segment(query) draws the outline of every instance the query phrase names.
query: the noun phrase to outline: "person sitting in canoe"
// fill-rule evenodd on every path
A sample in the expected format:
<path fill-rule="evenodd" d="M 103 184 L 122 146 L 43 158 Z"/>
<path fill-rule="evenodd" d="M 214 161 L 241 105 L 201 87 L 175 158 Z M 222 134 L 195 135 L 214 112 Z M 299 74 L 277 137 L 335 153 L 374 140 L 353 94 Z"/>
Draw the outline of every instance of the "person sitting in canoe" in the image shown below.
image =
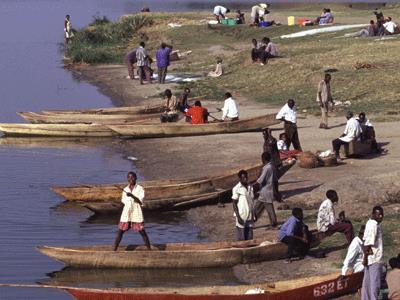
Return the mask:
<path fill-rule="evenodd" d="M 247 240 L 253 239 L 253 201 L 254 195 L 252 186 L 248 184 L 248 173 L 244 170 L 240 170 L 238 174 L 239 179 L 239 183 L 232 189 L 232 199 L 233 203 L 234 215 L 236 219 L 236 236 L 238 241 Z"/>
<path fill-rule="evenodd" d="M 208 123 L 208 112 L 206 108 L 202 107 L 201 103 L 198 99 L 195 103 L 195 105 L 191 107 L 187 110 L 186 115 L 188 118 L 189 116 L 191 120 L 190 123 L 194 125 Z"/>
<path fill-rule="evenodd" d="M 343 264 L 342 271 L 343 276 L 353 273 L 363 272 L 364 268 L 363 261 L 364 257 L 363 248 L 363 237 L 365 229 L 365 225 L 362 225 L 359 231 L 359 235 L 354 238 L 350 244 Z"/>
<path fill-rule="evenodd" d="M 228 93 L 225 93 L 225 98 L 224 105 L 222 109 L 218 109 L 218 110 L 223 112 L 222 113 L 221 121 L 235 121 L 239 120 L 239 114 L 238 107 L 236 101 L 232 98 L 232 94 L 230 92 L 226 92 Z"/>
<path fill-rule="evenodd" d="M 286 255 L 286 261 L 284 262 L 290 263 L 295 255 L 297 255 L 302 259 L 308 253 L 310 246 L 310 234 L 307 226 L 303 222 L 303 212 L 301 208 L 292 208 L 292 216 L 284 223 L 279 231 L 278 240 L 288 245 L 288 249 Z"/>
<path fill-rule="evenodd" d="M 120 220 L 118 227 L 118 232 L 115 240 L 114 247 L 114 251 L 117 251 L 118 247 L 120 243 L 124 233 L 130 229 L 136 232 L 139 232 L 142 237 L 145 244 L 148 250 L 151 250 L 150 242 L 147 234 L 144 228 L 144 222 L 142 210 L 143 201 L 145 196 L 145 192 L 142 186 L 137 184 L 137 175 L 133 172 L 129 172 L 127 176 L 128 180 L 128 184 L 123 190 L 122 194 L 121 201 L 124 205 Z"/>
<path fill-rule="evenodd" d="M 161 114 L 160 119 L 162 123 L 169 122 L 176 122 L 178 118 L 177 103 L 177 101 L 176 96 L 173 95 L 170 89 L 166 89 L 164 93 L 164 95 L 165 101 L 163 106 L 164 110 L 165 111 Z"/>

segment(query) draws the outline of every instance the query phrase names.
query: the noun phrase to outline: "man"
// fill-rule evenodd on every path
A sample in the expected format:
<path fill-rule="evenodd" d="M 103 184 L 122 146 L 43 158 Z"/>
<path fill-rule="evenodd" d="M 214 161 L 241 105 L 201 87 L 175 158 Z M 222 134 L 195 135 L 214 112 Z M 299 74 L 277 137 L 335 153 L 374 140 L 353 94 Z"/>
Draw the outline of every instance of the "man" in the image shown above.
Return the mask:
<path fill-rule="evenodd" d="M 259 215 L 262 211 L 264 207 L 268 214 L 271 226 L 276 228 L 277 224 L 277 220 L 274 208 L 273 201 L 281 201 L 281 196 L 279 192 L 278 185 L 278 180 L 275 167 L 271 164 L 271 158 L 270 153 L 264 152 L 261 157 L 262 162 L 263 166 L 261 174 L 254 185 L 255 191 L 259 192 L 257 200 L 255 204 L 255 219 L 257 219 Z"/>
<path fill-rule="evenodd" d="M 272 58 L 276 58 L 278 55 L 278 51 L 277 46 L 275 43 L 271 42 L 269 38 L 268 37 L 264 37 L 261 43 L 266 45 L 264 52 L 261 52 L 261 65 L 265 65 L 266 64 L 268 59 Z"/>
<path fill-rule="evenodd" d="M 254 26 L 258 26 L 258 25 L 260 21 L 266 13 L 269 13 L 266 10 L 268 6 L 266 5 L 268 4 L 262 3 L 261 4 L 253 6 L 251 9 L 251 21 L 252 21 L 251 25 Z"/>
<path fill-rule="evenodd" d="M 170 46 L 163 42 L 161 45 L 160 49 L 157 50 L 156 55 L 157 64 L 158 72 L 158 82 L 162 84 L 164 84 L 167 73 L 167 69 L 170 64 L 170 54 L 172 50 L 172 46 Z"/>
<path fill-rule="evenodd" d="M 231 93 L 227 92 L 226 94 L 225 92 L 225 96 L 224 107 L 220 110 L 222 110 L 222 116 L 221 121 L 235 121 L 239 120 L 239 115 L 238 108 L 236 102 L 232 97 Z"/>
<path fill-rule="evenodd" d="M 191 107 L 187 110 L 186 115 L 187 116 L 191 118 L 191 124 L 195 125 L 197 124 L 201 124 L 208 123 L 208 113 L 207 109 L 202 107 L 201 103 L 198 99 L 195 103 L 195 105 Z"/>
<path fill-rule="evenodd" d="M 360 136 L 362 132 L 362 129 L 358 121 L 354 118 L 353 119 L 353 114 L 350 110 L 346 115 L 346 119 L 348 120 L 343 134 L 338 138 L 332 141 L 332 146 L 336 156 L 340 161 L 340 154 L 339 154 L 341 145 L 345 145 L 348 144 L 354 140 L 357 140 Z"/>
<path fill-rule="evenodd" d="M 330 104 L 333 108 L 334 103 L 332 98 L 330 84 L 331 79 L 331 75 L 327 73 L 326 73 L 323 80 L 321 80 L 318 86 L 317 95 L 317 100 L 316 100 L 319 105 L 321 109 L 321 122 L 319 128 L 326 129 L 328 129 L 328 113 Z"/>
<path fill-rule="evenodd" d="M 225 14 L 229 13 L 230 11 L 229 9 L 219 5 L 218 5 L 214 7 L 213 13 L 217 21 L 220 23 L 220 18 L 225 19 Z"/>
<path fill-rule="evenodd" d="M 263 147 L 263 152 L 265 152 L 269 153 L 271 157 L 271 161 L 274 167 L 277 169 L 282 165 L 282 161 L 281 161 L 279 152 L 277 144 L 277 141 L 272 135 L 271 129 L 267 128 L 265 128 L 262 133 L 263 133 L 264 142 Z"/>
<path fill-rule="evenodd" d="M 335 219 L 334 203 L 338 203 L 339 199 L 336 190 L 327 190 L 326 195 L 327 199 L 323 201 L 319 208 L 317 219 L 317 225 L 318 231 L 322 232 L 326 232 L 330 235 L 336 232 L 342 232 L 345 236 L 349 245 L 351 243 L 354 237 L 353 228 L 352 224 L 348 221 L 344 222 Z"/>
<path fill-rule="evenodd" d="M 248 174 L 246 170 L 242 170 L 238 172 L 239 182 L 232 190 L 232 197 L 233 203 L 234 215 L 236 219 L 236 235 L 238 241 L 245 240 L 249 240 L 253 239 L 253 199 L 254 195 L 252 186 L 248 185 Z"/>
<path fill-rule="evenodd" d="M 179 117 L 177 109 L 177 101 L 176 96 L 173 95 L 171 90 L 170 89 L 166 89 L 164 93 L 164 95 L 165 101 L 163 106 L 164 110 L 165 111 L 161 114 L 160 119 L 162 123 L 167 122 L 175 122 L 177 121 Z"/>
<path fill-rule="evenodd" d="M 375 130 L 373 125 L 366 116 L 365 112 L 361 112 L 356 120 L 357 119 L 361 127 L 362 132 L 361 135 L 361 141 L 363 141 L 367 140 L 371 141 L 371 147 L 373 151 L 377 153 L 381 153 L 383 151 L 382 150 L 379 146 L 376 140 Z"/>
<path fill-rule="evenodd" d="M 148 60 L 148 56 L 147 52 L 145 48 L 145 44 L 144 42 L 140 42 L 139 47 L 136 51 L 136 56 L 138 71 L 141 86 L 143 83 L 143 77 L 145 77 L 147 81 L 147 82 L 152 83 L 151 76 L 150 72 L 146 72 L 145 68 L 146 66 L 146 60 Z"/>
<path fill-rule="evenodd" d="M 383 208 L 380 206 L 374 206 L 371 217 L 366 224 L 363 240 L 364 242 L 364 264 L 365 268 L 361 296 L 361 300 L 377 300 L 379 295 L 381 284 L 382 271 L 384 262 L 383 257 L 383 237 L 381 225 L 384 215 Z"/>
<path fill-rule="evenodd" d="M 365 229 L 365 225 L 362 225 L 359 232 L 359 235 L 352 240 L 347 251 L 347 254 L 343 263 L 342 271 L 342 275 L 344 276 L 349 274 L 351 269 L 351 273 L 356 273 L 361 272 L 364 270 L 363 259 L 364 256 L 362 247 L 363 243 L 362 239 L 364 234 Z"/>
<path fill-rule="evenodd" d="M 284 128 L 286 135 L 288 139 L 287 144 L 288 150 L 292 143 L 295 150 L 302 151 L 298 135 L 297 126 L 297 116 L 295 102 L 293 99 L 289 99 L 276 116 L 276 119 L 284 121 Z"/>
<path fill-rule="evenodd" d="M 282 242 L 288 245 L 288 249 L 286 255 L 286 262 L 290 263 L 295 253 L 302 258 L 306 255 L 310 247 L 309 235 L 307 227 L 303 222 L 303 212 L 301 208 L 294 208 L 292 211 L 292 215 L 282 226 L 279 232 L 278 239 Z"/>
<path fill-rule="evenodd" d="M 114 251 L 117 251 L 118 247 L 125 232 L 131 229 L 135 232 L 139 232 L 142 237 L 145 244 L 148 250 L 151 250 L 150 242 L 146 232 L 144 228 L 144 222 L 143 215 L 141 207 L 145 196 L 145 193 L 143 187 L 137 184 L 137 175 L 133 172 L 129 172 L 127 177 L 128 179 L 128 185 L 123 190 L 122 194 L 121 201 L 124 205 L 120 220 L 118 227 L 118 232 L 115 240 L 114 247 Z"/>
<path fill-rule="evenodd" d="M 190 107 L 188 103 L 188 98 L 190 94 L 191 91 L 190 88 L 186 87 L 183 92 L 179 98 L 178 104 L 177 105 L 177 109 L 183 113 L 185 113 Z"/>
<path fill-rule="evenodd" d="M 388 284 L 389 293 L 388 295 L 390 300 L 400 300 L 400 261 L 399 257 L 394 257 L 389 260 L 389 264 L 392 270 L 387 274 L 386 278 L 387 286 Z"/>
<path fill-rule="evenodd" d="M 136 56 L 136 49 L 133 49 L 133 50 L 127 53 L 124 58 L 125 62 L 127 66 L 128 72 L 128 77 L 126 78 L 130 79 L 129 78 L 133 80 L 135 78 L 134 73 L 134 65 L 137 61 Z"/>
<path fill-rule="evenodd" d="M 385 28 L 384 34 L 387 35 L 392 35 L 396 33 L 399 33 L 399 31 L 396 23 L 393 22 L 391 17 L 388 17 L 383 24 L 384 30 Z"/>

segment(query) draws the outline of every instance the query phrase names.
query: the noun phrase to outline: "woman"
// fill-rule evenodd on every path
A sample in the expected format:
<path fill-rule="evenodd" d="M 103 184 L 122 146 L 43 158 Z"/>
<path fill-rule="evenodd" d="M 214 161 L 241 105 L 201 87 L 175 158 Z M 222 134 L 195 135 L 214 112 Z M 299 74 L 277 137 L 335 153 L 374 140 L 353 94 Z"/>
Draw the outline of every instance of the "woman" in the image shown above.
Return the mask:
<path fill-rule="evenodd" d="M 65 38 L 65 42 L 66 44 L 70 43 L 74 35 L 72 31 L 71 23 L 70 19 L 70 15 L 66 15 L 64 25 Z"/>

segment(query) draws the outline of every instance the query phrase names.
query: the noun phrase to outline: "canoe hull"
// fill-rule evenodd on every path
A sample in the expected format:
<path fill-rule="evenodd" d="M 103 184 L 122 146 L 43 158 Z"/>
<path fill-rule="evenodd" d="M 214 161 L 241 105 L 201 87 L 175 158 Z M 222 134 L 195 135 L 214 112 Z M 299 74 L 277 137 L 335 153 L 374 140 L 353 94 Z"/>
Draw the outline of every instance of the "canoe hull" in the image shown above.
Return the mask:
<path fill-rule="evenodd" d="M 236 133 L 243 132 L 260 131 L 264 128 L 273 125 L 277 124 L 281 121 L 275 119 L 275 113 L 254 118 L 246 119 L 230 122 L 223 122 L 203 124 L 194 125 L 182 124 L 163 124 L 163 126 L 149 125 L 108 125 L 106 126 L 121 136 L 136 138 L 160 138 L 167 137 L 190 136 L 221 134 Z"/>
<path fill-rule="evenodd" d="M 48 115 L 53 115 L 57 114 L 62 115 L 62 114 L 66 115 L 89 114 L 101 114 L 105 115 L 110 114 L 145 114 L 160 113 L 165 109 L 160 105 L 153 106 L 146 106 L 124 107 L 98 108 L 93 109 L 73 110 L 43 110 L 41 113 Z"/>
<path fill-rule="evenodd" d="M 90 300 L 94 299 L 107 300 L 211 300 L 315 300 L 321 300 L 330 299 L 349 294 L 354 293 L 361 287 L 362 283 L 363 273 L 355 273 L 341 280 L 337 274 L 333 274 L 273 283 L 275 287 L 271 287 L 266 284 L 242 286 L 220 287 L 216 286 L 212 287 L 185 289 L 160 289 L 140 288 L 114 289 L 103 289 L 63 288 L 69 293 L 79 300 Z M 246 290 L 260 288 L 265 290 L 264 294 L 245 295 Z"/>

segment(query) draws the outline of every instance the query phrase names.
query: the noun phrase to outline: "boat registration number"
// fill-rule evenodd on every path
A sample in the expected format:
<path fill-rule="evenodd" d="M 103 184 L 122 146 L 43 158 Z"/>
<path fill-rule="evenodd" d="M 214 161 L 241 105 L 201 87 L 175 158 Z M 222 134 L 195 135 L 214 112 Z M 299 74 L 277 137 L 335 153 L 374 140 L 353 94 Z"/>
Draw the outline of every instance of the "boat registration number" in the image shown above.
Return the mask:
<path fill-rule="evenodd" d="M 342 279 L 338 279 L 338 280 L 323 284 L 315 287 L 313 291 L 313 294 L 316 298 L 328 295 L 347 288 L 348 286 L 348 282 L 349 278 L 344 278 Z"/>

